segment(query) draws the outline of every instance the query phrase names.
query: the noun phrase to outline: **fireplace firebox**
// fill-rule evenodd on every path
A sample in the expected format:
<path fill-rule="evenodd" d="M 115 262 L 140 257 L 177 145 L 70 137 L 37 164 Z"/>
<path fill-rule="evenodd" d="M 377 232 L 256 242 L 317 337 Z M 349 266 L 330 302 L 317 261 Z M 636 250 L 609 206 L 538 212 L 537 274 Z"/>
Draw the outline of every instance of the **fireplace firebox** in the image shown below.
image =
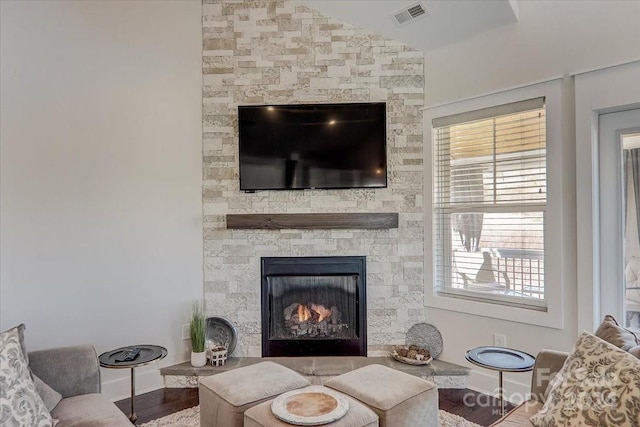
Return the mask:
<path fill-rule="evenodd" d="M 366 356 L 366 256 L 338 256 L 336 257 L 262 257 L 262 279 L 261 291 L 262 308 L 262 356 Z"/>

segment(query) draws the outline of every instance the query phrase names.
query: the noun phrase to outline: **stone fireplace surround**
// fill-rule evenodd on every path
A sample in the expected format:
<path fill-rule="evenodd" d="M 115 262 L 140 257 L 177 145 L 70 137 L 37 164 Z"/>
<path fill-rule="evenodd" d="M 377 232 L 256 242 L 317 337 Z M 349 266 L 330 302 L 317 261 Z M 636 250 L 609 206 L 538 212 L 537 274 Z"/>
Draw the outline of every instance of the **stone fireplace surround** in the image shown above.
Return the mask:
<path fill-rule="evenodd" d="M 330 378 L 370 364 L 381 364 L 430 381 L 440 388 L 454 388 L 461 389 L 465 388 L 470 368 L 434 359 L 429 365 L 418 366 L 401 363 L 389 357 L 365 357 L 344 356 L 340 357 L 275 357 L 271 358 L 251 357 L 230 357 L 224 366 L 205 365 L 201 368 L 195 368 L 188 362 L 161 368 L 160 372 L 163 377 L 165 388 L 196 388 L 202 378 L 219 373 L 268 360 L 275 362 L 294 370 L 305 377 L 314 385 L 322 385 Z"/>
<path fill-rule="evenodd" d="M 413 324 L 426 321 L 424 302 L 423 128 L 421 108 L 424 104 L 424 54 L 396 41 L 388 40 L 289 1 L 251 1 L 203 0 L 203 142 L 204 290 L 207 315 L 225 317 L 237 327 L 239 345 L 223 367 L 192 368 L 188 362 L 160 369 L 167 387 L 196 387 L 200 377 L 262 361 L 260 298 L 260 265 L 262 257 L 305 256 L 367 256 L 367 357 L 285 357 L 267 358 L 296 370 L 315 384 L 322 384 L 329 378 L 371 363 L 380 363 L 432 381 L 440 388 L 464 388 L 469 369 L 438 360 L 426 366 L 411 366 L 393 360 L 388 354 L 392 346 L 404 343 L 406 332 Z M 355 102 L 387 102 L 387 150 L 388 188 L 380 189 L 240 192 L 238 178 L 237 105 Z M 359 213 L 398 213 L 397 228 L 373 229 L 312 229 L 290 228 L 266 229 L 227 229 L 227 215 Z"/>
<path fill-rule="evenodd" d="M 424 248 L 422 114 L 420 110 L 424 102 L 424 54 L 398 42 L 382 38 L 289 1 L 234 1 L 204 0 L 203 5 L 203 138 L 204 294 L 207 315 L 224 317 L 236 326 L 239 338 L 233 357 L 258 357 L 262 355 L 260 293 L 260 261 L 262 257 L 303 256 L 367 256 L 367 356 L 387 356 L 392 345 L 404 343 L 406 331 L 414 324 L 425 321 L 423 269 Z M 383 101 L 387 103 L 387 131 L 388 187 L 383 189 L 267 191 L 250 194 L 239 192 L 237 148 L 237 105 L 244 105 Z M 368 213 L 398 213 L 398 227 L 389 229 L 227 229 L 226 218 L 230 214 L 285 214 Z"/>

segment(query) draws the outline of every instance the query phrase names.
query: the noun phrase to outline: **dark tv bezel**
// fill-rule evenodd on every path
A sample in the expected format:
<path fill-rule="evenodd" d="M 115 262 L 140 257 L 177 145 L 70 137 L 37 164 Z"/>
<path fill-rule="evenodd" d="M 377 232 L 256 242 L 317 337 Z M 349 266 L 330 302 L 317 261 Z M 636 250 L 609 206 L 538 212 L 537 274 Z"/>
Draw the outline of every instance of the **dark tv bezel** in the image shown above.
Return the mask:
<path fill-rule="evenodd" d="M 387 104 L 384 100 L 379 102 L 358 102 L 336 103 L 316 103 L 294 104 L 269 104 L 237 105 L 238 119 L 238 161 L 239 187 L 240 191 L 247 193 L 254 193 L 260 191 L 290 191 L 313 190 L 353 189 L 382 189 L 388 187 L 388 163 L 387 142 L 388 138 L 387 127 Z M 384 119 L 383 123 L 384 139 L 383 143 L 384 151 L 384 184 L 372 186 L 359 186 L 355 185 L 343 186 L 333 186 L 301 187 L 289 188 L 285 187 L 269 188 L 257 188 L 243 187 L 243 183 L 241 169 L 241 162 L 242 152 L 240 148 L 242 141 L 240 122 L 239 116 L 241 108 L 259 108 L 268 107 L 281 108 L 307 106 L 310 107 L 319 107 L 344 106 L 346 105 L 382 105 L 384 108 Z"/>

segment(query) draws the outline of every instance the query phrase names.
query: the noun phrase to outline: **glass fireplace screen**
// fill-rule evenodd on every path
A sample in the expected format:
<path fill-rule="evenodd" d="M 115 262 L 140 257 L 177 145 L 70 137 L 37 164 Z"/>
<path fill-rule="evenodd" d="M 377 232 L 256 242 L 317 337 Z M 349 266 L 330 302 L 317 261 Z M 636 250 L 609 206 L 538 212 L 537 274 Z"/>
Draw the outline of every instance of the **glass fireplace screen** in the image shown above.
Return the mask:
<path fill-rule="evenodd" d="M 274 340 L 309 339 L 330 339 L 357 338 L 357 295 L 358 275 L 341 275 L 331 276 L 323 275 L 321 276 L 271 276 L 267 278 L 270 291 L 270 318 L 269 339 Z"/>

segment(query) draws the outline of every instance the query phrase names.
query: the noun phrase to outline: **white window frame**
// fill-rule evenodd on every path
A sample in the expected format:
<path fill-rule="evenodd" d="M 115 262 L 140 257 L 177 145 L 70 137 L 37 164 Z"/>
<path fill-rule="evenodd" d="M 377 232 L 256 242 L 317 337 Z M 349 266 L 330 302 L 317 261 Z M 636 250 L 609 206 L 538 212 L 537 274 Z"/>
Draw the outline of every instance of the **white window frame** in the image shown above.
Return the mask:
<path fill-rule="evenodd" d="M 425 109 L 424 113 L 425 139 L 424 149 L 425 169 L 424 179 L 425 221 L 425 305 L 429 307 L 561 329 L 563 325 L 563 267 L 562 262 L 565 258 L 562 253 L 563 243 L 563 207 L 562 186 L 563 182 L 562 123 L 562 79 L 556 79 L 551 81 Z M 457 298 L 438 293 L 435 284 L 436 274 L 434 260 L 436 243 L 429 231 L 433 229 L 433 156 L 434 130 L 432 124 L 432 119 L 530 99 L 544 96 L 546 109 L 547 191 L 547 203 L 545 217 L 545 289 L 546 311 L 540 311 L 522 307 L 499 304 L 494 302 Z"/>

